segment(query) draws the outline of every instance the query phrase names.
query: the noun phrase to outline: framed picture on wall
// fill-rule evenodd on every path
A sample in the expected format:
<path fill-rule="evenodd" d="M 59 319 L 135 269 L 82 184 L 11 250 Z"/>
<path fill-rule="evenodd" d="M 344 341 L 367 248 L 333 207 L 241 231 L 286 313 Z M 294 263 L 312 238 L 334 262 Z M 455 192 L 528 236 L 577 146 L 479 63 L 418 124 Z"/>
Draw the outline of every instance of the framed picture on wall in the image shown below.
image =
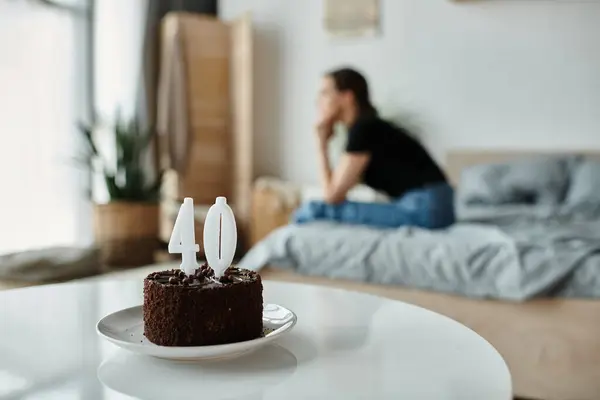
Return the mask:
<path fill-rule="evenodd" d="M 323 24 L 324 28 L 329 35 L 335 37 L 358 37 L 373 36 L 379 33 L 380 17 L 380 9 L 379 0 L 324 0 L 324 15 Z"/>

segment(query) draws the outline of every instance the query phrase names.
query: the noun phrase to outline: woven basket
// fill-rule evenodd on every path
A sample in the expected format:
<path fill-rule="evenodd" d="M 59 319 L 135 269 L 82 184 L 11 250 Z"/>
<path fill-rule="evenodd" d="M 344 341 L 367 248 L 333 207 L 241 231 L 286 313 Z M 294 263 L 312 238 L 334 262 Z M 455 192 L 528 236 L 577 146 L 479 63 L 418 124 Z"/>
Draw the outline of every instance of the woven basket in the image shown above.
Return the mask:
<path fill-rule="evenodd" d="M 262 184 L 260 180 L 253 188 L 252 199 L 252 211 L 250 229 L 250 246 L 256 244 L 274 230 L 289 223 L 291 216 L 294 211 L 300 204 L 300 196 L 294 193 L 290 195 L 289 191 L 275 185 Z"/>
<path fill-rule="evenodd" d="M 157 204 L 127 202 L 112 202 L 107 204 L 96 205 L 94 211 L 94 225 L 96 241 L 101 253 L 101 258 L 104 265 L 112 267 L 132 267 L 150 264 L 154 263 L 155 253 L 159 245 L 158 235 L 159 217 L 159 208 Z"/>

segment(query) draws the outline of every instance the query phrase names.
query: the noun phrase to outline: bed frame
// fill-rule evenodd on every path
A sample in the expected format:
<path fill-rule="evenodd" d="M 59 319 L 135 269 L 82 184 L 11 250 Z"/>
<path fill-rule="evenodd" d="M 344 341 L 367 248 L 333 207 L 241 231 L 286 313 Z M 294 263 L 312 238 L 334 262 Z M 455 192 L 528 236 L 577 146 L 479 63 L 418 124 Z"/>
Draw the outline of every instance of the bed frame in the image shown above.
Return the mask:
<path fill-rule="evenodd" d="M 471 328 L 485 338 L 502 354 L 511 371 L 515 396 L 519 398 L 546 400 L 596 400 L 600 398 L 600 300 L 560 299 L 540 299 L 522 303 L 476 300 L 450 295 L 398 287 L 335 280 L 319 277 L 308 277 L 277 269 L 267 268 L 262 275 L 267 279 L 308 283 L 338 287 L 366 292 L 419 305 L 450 317 Z M 456 184 L 463 169 L 473 164 L 504 161 L 517 158 L 550 153 L 542 152 L 461 150 L 452 152 L 447 156 L 446 170 L 450 180 Z M 600 160 L 600 152 L 581 151 L 575 153 Z"/>
<path fill-rule="evenodd" d="M 505 151 L 487 150 L 455 150 L 448 153 L 445 165 L 445 170 L 450 180 L 454 185 L 458 184 L 461 173 L 464 169 L 474 165 L 501 162 L 518 159 L 546 155 L 579 155 L 587 159 L 592 159 L 600 161 L 600 150 L 594 151 L 589 150 L 573 151 L 553 151 L 547 150 L 541 151 L 503 150 Z"/>

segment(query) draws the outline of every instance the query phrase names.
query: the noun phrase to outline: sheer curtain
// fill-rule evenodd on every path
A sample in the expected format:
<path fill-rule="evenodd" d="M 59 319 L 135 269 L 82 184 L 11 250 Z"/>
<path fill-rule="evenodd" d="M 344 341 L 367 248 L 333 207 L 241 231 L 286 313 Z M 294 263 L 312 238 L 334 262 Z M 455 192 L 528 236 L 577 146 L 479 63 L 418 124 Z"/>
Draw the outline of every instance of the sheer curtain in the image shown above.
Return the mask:
<path fill-rule="evenodd" d="M 95 3 L 95 62 L 94 66 L 95 82 L 95 103 L 96 111 L 101 119 L 111 124 L 118 110 L 124 118 L 132 118 L 136 113 L 136 93 L 139 85 L 142 68 L 143 43 L 144 27 L 148 5 L 148 0 L 100 0 Z"/>
<path fill-rule="evenodd" d="M 0 253 L 52 246 L 80 244 L 82 239 L 88 237 L 90 215 L 84 212 L 86 202 L 80 173 L 72 160 L 77 151 L 78 133 L 75 129 L 80 107 L 77 103 L 80 96 L 77 79 L 80 74 L 77 70 L 76 43 L 76 23 L 73 15 L 27 1 L 0 2 Z"/>

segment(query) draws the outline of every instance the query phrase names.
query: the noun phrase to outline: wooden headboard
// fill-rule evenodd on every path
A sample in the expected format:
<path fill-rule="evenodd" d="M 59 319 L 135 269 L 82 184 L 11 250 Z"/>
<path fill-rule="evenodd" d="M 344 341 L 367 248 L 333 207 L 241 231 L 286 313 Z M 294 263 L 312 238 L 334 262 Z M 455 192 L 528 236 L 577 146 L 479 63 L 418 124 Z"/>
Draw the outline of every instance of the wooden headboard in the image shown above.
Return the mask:
<path fill-rule="evenodd" d="M 600 161 L 600 149 L 596 150 L 585 150 L 579 151 L 575 150 L 569 151 L 568 150 L 562 151 L 543 150 L 539 151 L 527 150 L 484 150 L 470 149 L 468 150 L 452 150 L 448 152 L 445 165 L 445 170 L 451 183 L 454 185 L 458 184 L 462 170 L 468 167 L 480 164 L 504 162 L 506 161 L 543 155 L 548 155 L 577 154 Z"/>

